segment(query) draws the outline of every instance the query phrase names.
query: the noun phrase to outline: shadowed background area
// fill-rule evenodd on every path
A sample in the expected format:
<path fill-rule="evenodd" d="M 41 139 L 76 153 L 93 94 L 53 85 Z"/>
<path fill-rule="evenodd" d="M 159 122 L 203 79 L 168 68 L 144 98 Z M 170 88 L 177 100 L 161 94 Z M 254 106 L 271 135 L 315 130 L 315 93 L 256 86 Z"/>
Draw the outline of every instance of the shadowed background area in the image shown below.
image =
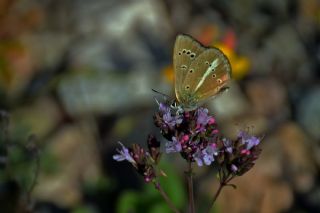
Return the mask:
<path fill-rule="evenodd" d="M 152 116 L 158 108 L 154 97 L 162 98 L 153 89 L 174 97 L 172 58 L 173 45 L 177 34 L 184 33 L 191 35 L 205 45 L 218 47 L 229 57 L 233 71 L 229 91 L 205 104 L 215 116 L 221 133 L 232 138 L 242 129 L 246 129 L 256 135 L 263 136 L 263 151 L 254 168 L 243 176 L 234 180 L 238 189 L 226 188 L 218 199 L 216 207 L 212 212 L 219 213 L 258 212 L 268 213 L 293 212 L 320 212 L 320 49 L 320 3 L 316 0 L 260 0 L 216 1 L 204 0 L 91 0 L 1 0 L 0 5 L 0 112 L 1 119 L 0 168 L 0 212 L 97 213 L 101 212 L 114 213 L 170 213 L 169 209 L 152 185 L 146 185 L 127 162 L 116 163 L 112 158 L 120 141 L 127 146 L 134 142 L 145 146 L 148 133 L 154 133 L 164 142 L 153 122 Z M 187 165 L 178 154 L 163 155 L 161 167 L 169 176 L 163 179 L 164 188 L 177 206 L 184 210 L 187 202 L 184 174 Z M 218 185 L 212 167 L 196 168 L 195 187 L 197 210 L 203 211 Z"/>

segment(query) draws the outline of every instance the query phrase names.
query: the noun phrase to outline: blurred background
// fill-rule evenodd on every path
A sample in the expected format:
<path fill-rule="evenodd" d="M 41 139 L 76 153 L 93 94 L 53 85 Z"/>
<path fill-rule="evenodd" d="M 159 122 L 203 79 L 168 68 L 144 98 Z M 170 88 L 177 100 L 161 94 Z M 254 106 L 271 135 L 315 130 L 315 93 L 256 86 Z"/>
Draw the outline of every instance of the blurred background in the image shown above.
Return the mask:
<path fill-rule="evenodd" d="M 267 213 L 288 212 L 299 213 L 320 212 L 320 15 L 320 2 L 316 0 L 231 0 L 227 1 L 219 0 L 90 0 L 0 0 L 0 97 L 1 134 L 0 155 L 0 212 L 9 213 L 13 212 L 132 213 L 140 212 L 164 213 L 171 212 L 153 187 L 144 183 L 127 162 L 118 163 L 111 159 L 120 141 L 128 146 L 133 143 L 145 144 L 148 132 L 156 134 L 163 140 L 154 126 L 152 117 L 157 108 L 154 97 L 158 95 L 150 90 L 155 89 L 174 97 L 173 84 L 172 53 L 175 36 L 180 33 L 190 34 L 205 45 L 219 47 L 230 59 L 233 70 L 233 78 L 229 91 L 206 105 L 216 117 L 219 127 L 224 135 L 234 137 L 238 130 L 248 128 L 256 135 L 264 136 L 262 154 L 255 167 L 246 174 L 232 181 L 238 186 L 236 190 L 227 187 L 222 193 L 213 212 L 217 213 L 260 212 Z M 177 206 L 184 211 L 187 201 L 184 176 L 185 164 L 179 155 L 164 155 L 161 167 L 169 177 L 163 179 L 164 188 Z M 196 169 L 195 188 L 197 209 L 201 213 L 207 206 L 217 188 L 215 173 L 209 167 Z"/>

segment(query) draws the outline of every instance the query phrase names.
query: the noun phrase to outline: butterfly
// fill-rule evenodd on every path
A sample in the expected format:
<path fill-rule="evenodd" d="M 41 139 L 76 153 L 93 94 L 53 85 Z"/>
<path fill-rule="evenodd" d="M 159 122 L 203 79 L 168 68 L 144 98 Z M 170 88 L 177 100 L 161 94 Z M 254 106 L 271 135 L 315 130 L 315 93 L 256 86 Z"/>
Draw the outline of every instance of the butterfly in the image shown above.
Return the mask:
<path fill-rule="evenodd" d="M 221 50 L 213 47 L 205 47 L 189 35 L 181 34 L 177 36 L 174 47 L 173 56 L 173 61 L 175 76 L 175 92 L 178 103 L 184 110 L 188 111 L 193 110 L 211 98 L 214 97 L 227 89 L 226 85 L 231 77 L 231 66 L 228 59 Z"/>

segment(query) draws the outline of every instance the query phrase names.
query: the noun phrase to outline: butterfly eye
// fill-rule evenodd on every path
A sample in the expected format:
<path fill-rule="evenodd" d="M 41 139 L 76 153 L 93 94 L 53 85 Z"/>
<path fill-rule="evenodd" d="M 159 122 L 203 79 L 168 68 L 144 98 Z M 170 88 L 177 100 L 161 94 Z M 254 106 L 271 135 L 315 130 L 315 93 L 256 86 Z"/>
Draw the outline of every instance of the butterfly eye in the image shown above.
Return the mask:
<path fill-rule="evenodd" d="M 212 77 L 215 78 L 216 78 L 216 74 L 212 74 Z"/>
<path fill-rule="evenodd" d="M 193 73 L 193 71 L 195 70 L 191 69 L 190 68 L 189 73 Z"/>
<path fill-rule="evenodd" d="M 220 85 L 222 82 L 222 80 L 221 79 L 217 79 L 217 81 Z"/>

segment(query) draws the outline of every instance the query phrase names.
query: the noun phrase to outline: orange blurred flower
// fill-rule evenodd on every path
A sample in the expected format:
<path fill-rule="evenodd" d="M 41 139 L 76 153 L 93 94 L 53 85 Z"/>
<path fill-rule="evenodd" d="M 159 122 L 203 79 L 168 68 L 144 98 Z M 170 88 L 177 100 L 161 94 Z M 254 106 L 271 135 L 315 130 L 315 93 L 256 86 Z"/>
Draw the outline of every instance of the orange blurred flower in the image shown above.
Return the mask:
<path fill-rule="evenodd" d="M 232 78 L 238 80 L 242 79 L 244 77 L 248 74 L 250 67 L 250 63 L 249 58 L 245 57 L 246 56 L 238 55 L 235 51 L 236 41 L 236 37 L 233 31 L 229 30 L 224 37 L 223 41 L 215 43 L 214 44 L 213 46 L 219 48 L 228 58 L 231 64 L 232 68 Z"/>

